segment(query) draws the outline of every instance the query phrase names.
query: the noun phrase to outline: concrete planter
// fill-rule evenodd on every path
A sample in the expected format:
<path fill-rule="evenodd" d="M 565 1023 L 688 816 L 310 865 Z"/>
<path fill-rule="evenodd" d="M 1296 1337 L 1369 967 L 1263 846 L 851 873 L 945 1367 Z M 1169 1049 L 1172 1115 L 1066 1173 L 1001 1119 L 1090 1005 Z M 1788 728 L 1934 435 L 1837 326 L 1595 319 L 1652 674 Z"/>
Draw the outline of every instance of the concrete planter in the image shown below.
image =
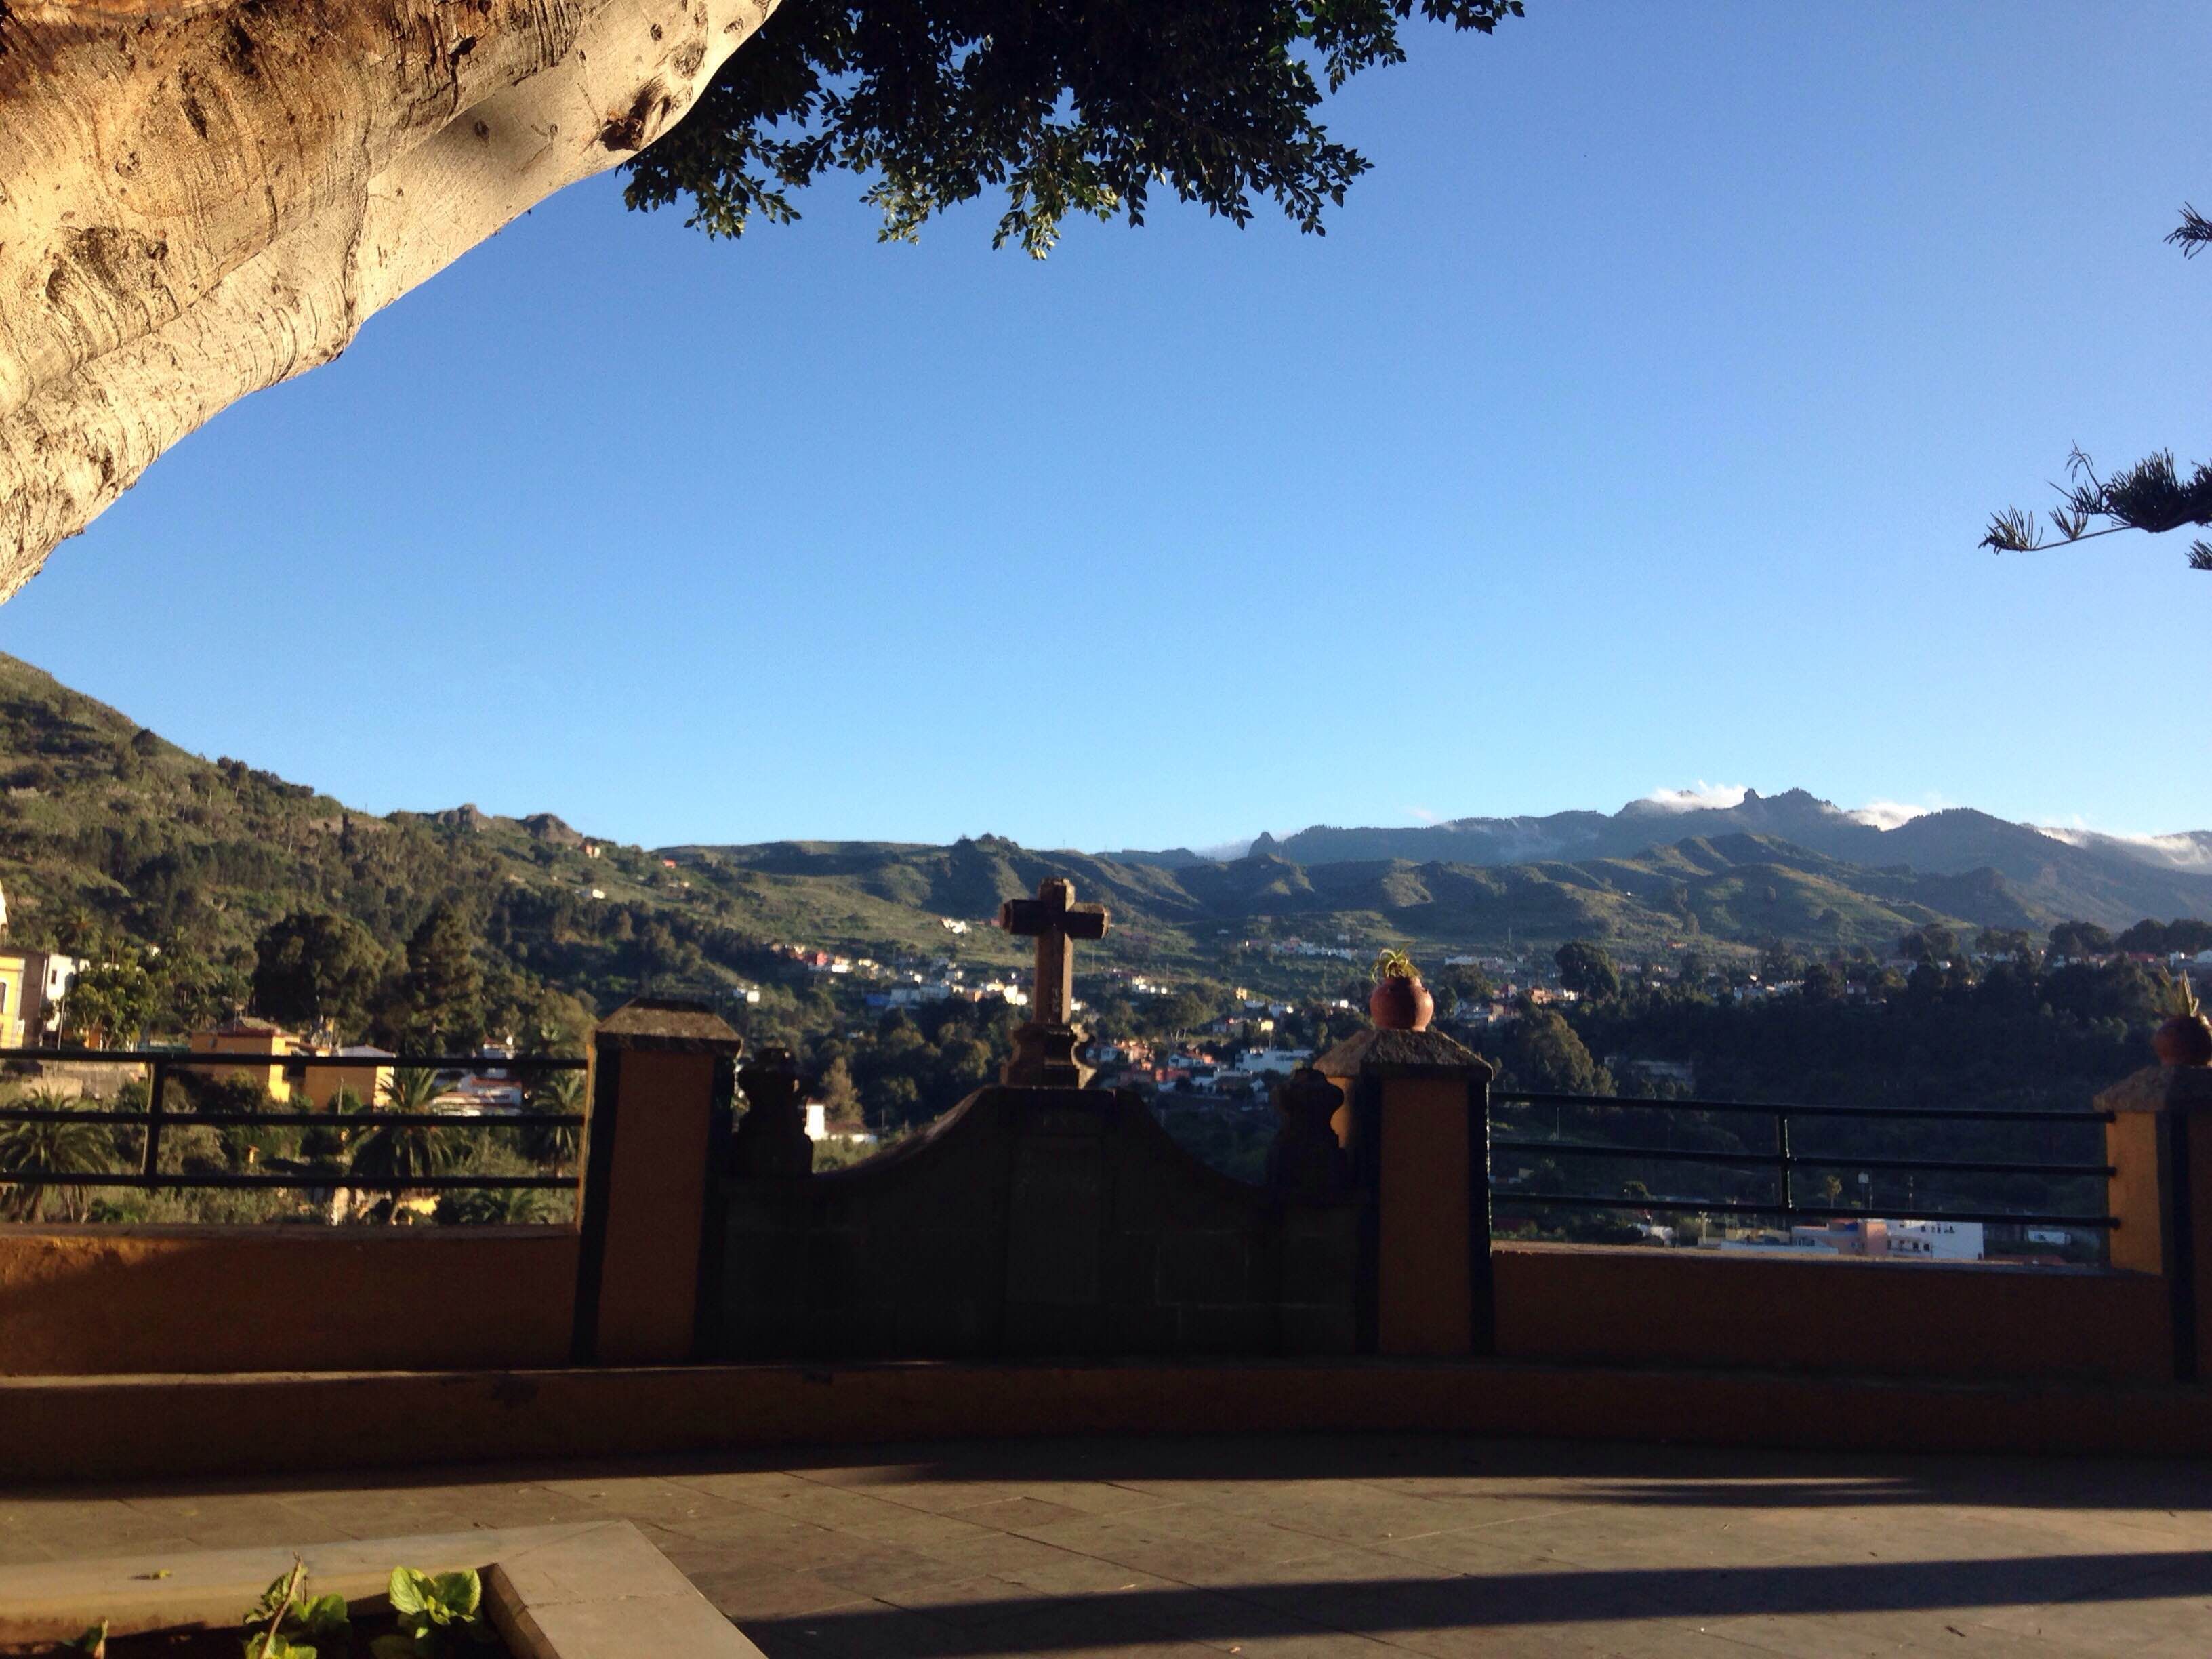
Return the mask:
<path fill-rule="evenodd" d="M 232 1629 L 267 1586 L 301 1559 L 315 1594 L 340 1593 L 356 1611 L 380 1610 L 392 1567 L 402 1565 L 438 1571 L 475 1568 L 483 1577 L 485 1613 L 515 1659 L 625 1659 L 648 1653 L 671 1659 L 762 1659 L 758 1650 L 721 1616 L 637 1529 L 624 1521 L 265 1548 L 197 1552 L 0 1568 L 0 1644 L 66 1642 L 103 1616 L 115 1635 L 192 1626 Z"/>

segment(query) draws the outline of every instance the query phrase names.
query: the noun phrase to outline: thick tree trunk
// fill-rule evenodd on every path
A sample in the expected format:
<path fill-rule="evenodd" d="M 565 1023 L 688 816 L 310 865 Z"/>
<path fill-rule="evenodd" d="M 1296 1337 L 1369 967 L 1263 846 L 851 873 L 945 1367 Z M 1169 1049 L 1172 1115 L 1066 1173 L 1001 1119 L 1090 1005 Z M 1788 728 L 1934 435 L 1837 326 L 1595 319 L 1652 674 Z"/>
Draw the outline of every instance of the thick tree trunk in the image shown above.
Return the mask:
<path fill-rule="evenodd" d="M 0 599 L 27 581 L 56 543 L 83 528 L 163 451 L 234 400 L 334 357 L 368 316 L 561 186 L 628 158 L 683 114 L 723 61 L 765 18 L 771 0 L 0 0 Z"/>

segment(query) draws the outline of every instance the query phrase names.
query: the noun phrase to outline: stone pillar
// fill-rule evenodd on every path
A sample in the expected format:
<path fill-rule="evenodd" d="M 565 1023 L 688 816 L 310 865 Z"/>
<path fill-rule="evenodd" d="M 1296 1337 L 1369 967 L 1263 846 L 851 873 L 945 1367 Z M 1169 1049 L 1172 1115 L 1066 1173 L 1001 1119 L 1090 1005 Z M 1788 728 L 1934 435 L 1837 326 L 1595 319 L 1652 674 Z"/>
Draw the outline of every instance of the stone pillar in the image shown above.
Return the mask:
<path fill-rule="evenodd" d="M 702 1313 L 714 1305 L 719 1255 L 708 1212 L 719 1190 L 713 1180 L 730 1138 L 732 1075 L 743 1040 L 705 1005 L 672 999 L 641 998 L 627 1004 L 603 1022 L 593 1034 L 572 1359 L 578 1364 L 667 1364 L 692 1358 L 703 1347 Z"/>
<path fill-rule="evenodd" d="M 2106 1161 L 2115 1169 L 2108 1187 L 2108 1206 L 2116 1224 L 2109 1255 L 2113 1268 L 2160 1274 L 2167 1279 L 2175 1380 L 2191 1382 L 2212 1375 L 2212 1067 L 2153 1066 L 2143 1069 L 2097 1096 L 2096 1105 L 2116 1115 L 2106 1128 Z"/>
<path fill-rule="evenodd" d="M 1313 1068 L 1345 1093 L 1336 1121 L 1357 1186 L 1369 1199 L 1362 1244 L 1360 1344 L 1363 1352 L 1405 1356 L 1482 1355 L 1494 1352 L 1486 1092 L 1493 1071 L 1486 1060 L 1436 1031 L 1371 1030 L 1351 1037 L 1316 1060 Z"/>

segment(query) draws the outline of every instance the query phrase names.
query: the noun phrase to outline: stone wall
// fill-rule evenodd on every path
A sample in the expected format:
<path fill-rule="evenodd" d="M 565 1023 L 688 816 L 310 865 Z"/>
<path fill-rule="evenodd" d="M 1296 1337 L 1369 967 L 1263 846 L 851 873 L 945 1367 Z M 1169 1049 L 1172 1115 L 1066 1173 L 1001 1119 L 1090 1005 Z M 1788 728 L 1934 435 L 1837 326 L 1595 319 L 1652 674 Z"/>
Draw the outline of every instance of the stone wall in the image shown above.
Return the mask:
<path fill-rule="evenodd" d="M 818 1176 L 725 1178 L 720 1190 L 724 1251 L 707 1346 L 725 1358 L 932 1358 L 1214 1355 L 1344 1355 L 1355 1351 L 1360 1278 L 1358 1202 L 1285 1198 L 1202 1165 L 1169 1138 L 1134 1097 L 1088 1090 L 990 1087 L 977 1091 L 922 1135 L 865 1164 Z"/>

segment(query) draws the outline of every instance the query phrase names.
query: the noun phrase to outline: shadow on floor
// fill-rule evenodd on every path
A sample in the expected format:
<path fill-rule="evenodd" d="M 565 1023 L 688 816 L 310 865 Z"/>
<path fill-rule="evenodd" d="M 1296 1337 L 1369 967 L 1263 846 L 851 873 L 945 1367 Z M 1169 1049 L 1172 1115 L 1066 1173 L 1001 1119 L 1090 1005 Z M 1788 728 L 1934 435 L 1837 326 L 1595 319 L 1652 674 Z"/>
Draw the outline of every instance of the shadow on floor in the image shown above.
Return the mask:
<path fill-rule="evenodd" d="M 2177 1551 L 1864 1565 L 1796 1565 L 1743 1569 L 1565 1570 L 1449 1577 L 1138 1589 L 1079 1603 L 1048 1595 L 930 1605 L 931 1651 L 945 1658 L 1094 1646 L 1103 1618 L 1125 1632 L 1200 1642 L 1312 1634 L 1316 1629 L 1379 1638 L 1417 1632 L 1654 1620 L 1885 1613 L 2036 1606 L 2060 1598 L 2076 1605 L 2212 1595 L 2212 1552 Z M 746 1634 L 769 1652 L 822 1648 L 850 1654 L 902 1651 L 914 1618 L 906 1609 L 882 1605 L 742 1621 Z"/>
<path fill-rule="evenodd" d="M 1560 1480 L 1578 1483 L 1551 1495 L 1561 1504 L 1739 1508 L 1747 1510 L 1902 1505 L 2212 1511 L 2212 1465 L 2191 1461 L 1797 1452 L 1747 1449 L 1382 1434 L 1066 1438 L 677 1453 L 612 1460 L 507 1462 L 410 1470 L 338 1471 L 64 1486 L 0 1487 L 13 1498 L 131 1496 L 461 1488 L 559 1478 L 818 1469 L 841 1471 L 841 1483 L 866 1488 L 875 1471 L 883 1481 L 991 1482 L 1013 1480 L 1174 1481 L 1239 1483 L 1310 1480 Z"/>

